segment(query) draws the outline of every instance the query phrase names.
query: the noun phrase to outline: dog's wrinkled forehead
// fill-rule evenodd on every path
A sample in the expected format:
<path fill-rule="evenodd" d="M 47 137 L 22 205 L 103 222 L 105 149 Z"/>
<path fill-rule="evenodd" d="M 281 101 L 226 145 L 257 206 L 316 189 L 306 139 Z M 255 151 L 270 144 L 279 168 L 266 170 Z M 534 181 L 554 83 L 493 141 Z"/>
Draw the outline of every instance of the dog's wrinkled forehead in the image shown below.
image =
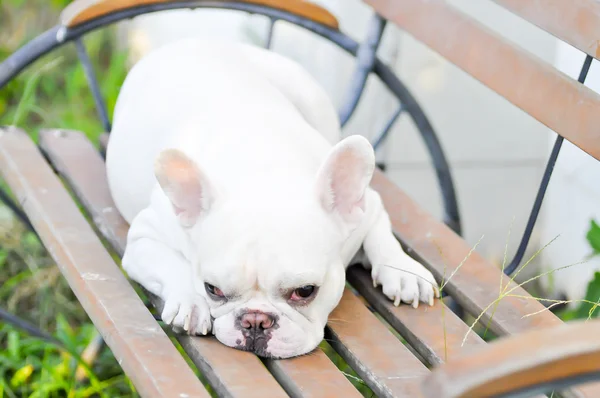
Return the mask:
<path fill-rule="evenodd" d="M 264 284 L 279 283 L 282 278 L 293 284 L 295 278 L 300 282 L 304 278 L 296 278 L 301 270 L 306 278 L 318 279 L 325 272 L 333 254 L 339 253 L 339 236 L 334 225 L 317 205 L 305 204 L 301 203 L 295 206 L 286 206 L 274 204 L 270 206 L 256 206 L 249 208 L 236 205 L 220 207 L 201 221 L 197 231 L 192 237 L 199 261 L 208 272 L 221 279 L 229 278 L 237 281 L 233 283 L 255 283 L 259 278 Z"/>

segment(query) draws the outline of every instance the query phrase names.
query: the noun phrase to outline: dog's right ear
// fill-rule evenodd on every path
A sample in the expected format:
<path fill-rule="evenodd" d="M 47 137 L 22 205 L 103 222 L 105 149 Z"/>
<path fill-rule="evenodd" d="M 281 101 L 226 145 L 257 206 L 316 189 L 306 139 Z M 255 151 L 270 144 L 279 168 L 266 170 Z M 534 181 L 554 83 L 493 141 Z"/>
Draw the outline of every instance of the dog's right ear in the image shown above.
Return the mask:
<path fill-rule="evenodd" d="M 354 223 L 360 219 L 365 209 L 365 192 L 371 180 L 375 166 L 374 150 L 367 139 L 357 134 L 346 138 L 334 146 L 318 172 L 317 181 L 317 191 L 322 205 L 326 211 L 339 214 L 345 222 Z"/>
<path fill-rule="evenodd" d="M 194 162 L 181 151 L 174 149 L 168 149 L 161 152 L 157 158 L 154 165 L 154 170 L 157 180 L 163 191 L 170 201 L 181 225 L 184 227 L 192 227 L 197 221 L 201 214 L 208 210 L 213 200 L 212 195 L 212 191 L 209 181 Z"/>

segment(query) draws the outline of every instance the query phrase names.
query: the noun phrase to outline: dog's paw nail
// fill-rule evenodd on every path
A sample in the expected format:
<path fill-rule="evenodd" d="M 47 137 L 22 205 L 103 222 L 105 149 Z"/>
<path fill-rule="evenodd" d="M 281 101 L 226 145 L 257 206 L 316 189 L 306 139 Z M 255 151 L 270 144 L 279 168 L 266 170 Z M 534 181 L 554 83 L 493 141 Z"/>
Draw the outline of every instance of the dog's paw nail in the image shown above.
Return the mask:
<path fill-rule="evenodd" d="M 401 296 L 399 295 L 397 296 L 396 297 L 394 302 L 394 306 L 398 307 L 400 304 L 401 300 Z"/>
<path fill-rule="evenodd" d="M 412 304 L 413 308 L 418 308 L 419 304 L 419 297 L 418 293 L 415 293 Z"/>
<path fill-rule="evenodd" d="M 429 305 L 432 306 L 434 305 L 434 297 L 432 296 L 430 296 L 429 301 Z"/>
<path fill-rule="evenodd" d="M 373 280 L 373 287 L 376 288 L 377 288 L 378 285 L 376 280 Z"/>
<path fill-rule="evenodd" d="M 205 335 L 205 337 L 208 333 L 208 329 L 206 325 L 203 326 L 202 335 Z"/>

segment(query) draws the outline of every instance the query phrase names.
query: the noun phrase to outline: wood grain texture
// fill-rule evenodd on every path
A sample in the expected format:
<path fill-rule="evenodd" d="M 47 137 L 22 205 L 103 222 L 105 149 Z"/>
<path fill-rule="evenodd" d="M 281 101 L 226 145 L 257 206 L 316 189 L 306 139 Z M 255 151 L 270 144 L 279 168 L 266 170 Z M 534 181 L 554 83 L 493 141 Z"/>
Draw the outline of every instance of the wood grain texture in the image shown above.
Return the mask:
<path fill-rule="evenodd" d="M 476 316 L 483 312 L 481 323 L 488 326 L 497 335 L 515 335 L 526 331 L 562 325 L 562 321 L 513 282 L 496 267 L 488 262 L 476 252 L 469 254 L 471 247 L 447 226 L 422 209 L 379 171 L 375 171 L 371 186 L 378 191 L 390 216 L 394 231 L 407 250 L 433 272 L 438 280 L 446 279 L 452 274 L 445 288 L 467 311 Z M 594 398 L 600 396 L 600 383 L 595 383 L 579 387 L 572 392 L 578 397 L 587 397 Z M 497 301 L 500 295 L 500 280 L 510 294 Z M 460 269 L 454 273 L 461 263 Z M 459 344 L 455 339 L 453 344 Z"/>
<path fill-rule="evenodd" d="M 506 99 L 595 158 L 600 160 L 600 131 L 597 127 L 600 123 L 600 95 L 572 79 L 536 57 L 493 32 L 474 19 L 463 14 L 445 1 L 437 0 L 364 0 L 380 14 Z M 572 2 L 565 1 L 564 8 Z"/>
<path fill-rule="evenodd" d="M 127 9 L 146 5 L 170 3 L 175 3 L 175 0 L 75 0 L 64 9 L 60 18 L 62 25 L 71 28 L 107 14 Z M 238 2 L 265 6 L 291 13 L 336 30 L 340 27 L 337 20 L 328 10 L 316 4 L 302 0 L 238 0 Z M 219 3 L 220 0 L 214 0 L 209 3 Z M 224 4 L 227 1 L 221 0 Z M 204 2 L 199 0 L 198 3 Z"/>
<path fill-rule="evenodd" d="M 329 318 L 327 338 L 329 342 L 352 367 L 374 392 L 379 397 L 398 397 L 413 398 L 418 392 L 420 383 L 423 377 L 429 374 L 429 370 L 402 344 L 372 312 L 368 310 L 358 297 L 353 294 L 351 290 L 346 289 L 340 302 Z"/>
<path fill-rule="evenodd" d="M 380 289 L 373 288 L 371 274 L 359 266 L 354 266 L 349 269 L 347 276 L 349 282 L 374 308 L 385 320 L 407 340 L 411 347 L 421 355 L 428 364 L 436 366 L 471 349 L 475 349 L 486 342 L 475 333 L 469 333 L 469 327 L 459 318 L 440 300 L 436 300 L 433 308 L 422 303 L 417 310 L 408 305 L 402 305 L 396 308 L 391 301 L 381 293 Z"/>
<path fill-rule="evenodd" d="M 433 272 L 438 281 L 446 279 L 457 270 L 458 266 L 462 263 L 461 267 L 449 280 L 445 288 L 467 311 L 476 316 L 485 310 L 482 320 L 483 324 L 489 324 L 492 331 L 499 335 L 516 334 L 529 329 L 562 324 L 562 321 L 549 311 L 544 311 L 535 316 L 523 317 L 546 308 L 542 304 L 535 300 L 523 289 L 519 287 L 505 275 L 476 252 L 469 254 L 472 248 L 459 236 L 444 224 L 422 209 L 401 190 L 380 172 L 376 171 L 371 185 L 379 193 L 390 216 L 394 231 L 409 253 L 414 256 Z M 500 282 L 509 290 L 514 289 L 511 294 L 494 304 L 500 295 Z"/>
<path fill-rule="evenodd" d="M 581 321 L 545 329 L 527 332 L 520 335 L 498 340 L 474 352 L 452 360 L 436 369 L 423 383 L 423 390 L 425 398 L 460 398 L 497 396 L 511 392 L 521 391 L 529 387 L 559 381 L 591 376 L 600 379 L 600 319 L 587 322 Z"/>
<path fill-rule="evenodd" d="M 30 138 L 23 131 L 12 128 L 0 129 L 0 170 L 3 177 L 17 197 L 49 252 L 80 302 L 140 394 L 149 397 L 206 397 L 210 396 L 130 285 L 78 208 Z"/>
<path fill-rule="evenodd" d="M 493 0 L 497 3 L 512 12 L 578 49 L 598 59 L 600 55 L 600 2 L 593 0 L 572 0 L 568 1 L 560 0 Z"/>

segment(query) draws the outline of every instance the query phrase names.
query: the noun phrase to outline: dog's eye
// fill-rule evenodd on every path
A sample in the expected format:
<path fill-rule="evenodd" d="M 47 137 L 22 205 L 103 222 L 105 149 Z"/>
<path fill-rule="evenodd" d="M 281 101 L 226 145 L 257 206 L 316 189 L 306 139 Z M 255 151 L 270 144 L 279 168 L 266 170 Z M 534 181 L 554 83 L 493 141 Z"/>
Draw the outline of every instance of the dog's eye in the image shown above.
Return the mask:
<path fill-rule="evenodd" d="M 213 296 L 217 298 L 224 298 L 225 296 L 221 289 L 220 289 L 217 287 L 208 283 L 205 283 L 205 288 L 209 295 Z"/>
<path fill-rule="evenodd" d="M 316 291 L 316 287 L 313 285 L 308 285 L 300 287 L 294 290 L 291 295 L 290 300 L 295 301 L 303 301 L 313 296 Z"/>

